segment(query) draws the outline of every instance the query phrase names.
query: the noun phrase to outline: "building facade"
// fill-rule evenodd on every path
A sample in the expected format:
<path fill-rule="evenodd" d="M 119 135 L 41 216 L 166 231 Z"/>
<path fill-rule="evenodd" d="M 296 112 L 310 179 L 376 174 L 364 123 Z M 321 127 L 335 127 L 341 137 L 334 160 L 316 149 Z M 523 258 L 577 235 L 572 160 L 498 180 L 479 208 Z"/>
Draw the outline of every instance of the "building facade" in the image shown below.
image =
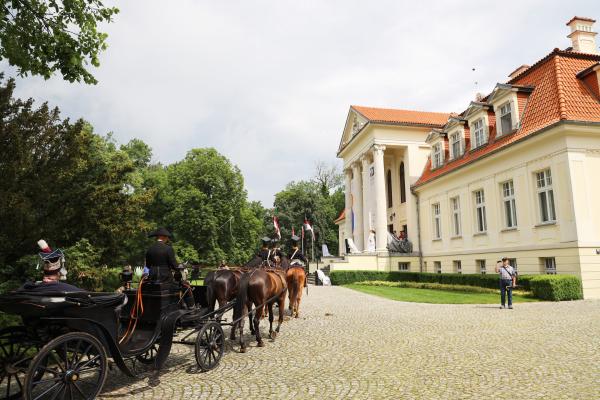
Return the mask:
<path fill-rule="evenodd" d="M 522 66 L 510 74 L 509 82 L 497 84 L 491 94 L 479 97 L 458 114 L 388 110 L 354 106 L 350 109 L 338 155 L 343 158 L 346 176 L 346 208 L 339 220 L 341 242 L 350 237 L 356 246 L 341 259 L 326 260 L 333 269 L 364 269 L 493 274 L 496 261 L 503 256 L 509 257 L 520 274 L 543 273 L 568 273 L 582 277 L 585 298 L 600 297 L 600 207 L 600 193 L 594 177 L 600 166 L 600 55 L 596 46 L 592 19 L 574 17 L 569 23 L 572 46 L 565 50 L 555 50 L 531 66 Z M 387 249 L 387 231 L 405 231 L 413 246 L 413 254 L 390 253 Z M 366 246 L 371 230 L 376 234 L 376 248 Z"/>

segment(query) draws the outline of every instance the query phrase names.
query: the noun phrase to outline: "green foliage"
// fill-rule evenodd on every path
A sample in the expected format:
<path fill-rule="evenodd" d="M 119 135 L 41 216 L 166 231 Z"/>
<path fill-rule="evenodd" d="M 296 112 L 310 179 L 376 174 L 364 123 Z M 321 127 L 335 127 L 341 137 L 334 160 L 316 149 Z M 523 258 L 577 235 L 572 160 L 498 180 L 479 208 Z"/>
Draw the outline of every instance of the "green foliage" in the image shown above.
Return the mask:
<path fill-rule="evenodd" d="M 399 281 L 401 282 L 379 281 L 366 281 L 362 282 L 357 282 L 356 285 L 367 286 L 396 287 L 403 288 L 428 289 L 435 290 L 455 291 L 469 293 L 497 293 L 496 289 L 485 288 L 481 287 L 462 285 L 442 284 L 438 283 Z"/>
<path fill-rule="evenodd" d="M 279 220 L 282 238 L 287 239 L 291 238 L 291 228 L 295 229 L 297 235 L 300 236 L 301 229 L 305 216 L 310 220 L 315 233 L 315 257 L 321 256 L 321 244 L 326 243 L 331 253 L 336 255 L 338 247 L 338 228 L 334 221 L 344 207 L 344 195 L 341 187 L 324 190 L 324 183 L 316 180 L 308 181 L 291 182 L 286 188 L 275 195 L 274 208 L 273 212 Z M 308 233 L 306 244 L 306 253 L 310 255 L 310 234 Z M 268 214 L 267 219 L 270 220 L 272 214 Z"/>
<path fill-rule="evenodd" d="M 13 99 L 14 81 L 10 80 L 4 85 L 0 85 L 0 173 L 3 178 L 0 182 L 0 218 L 2 225 L 0 232 L 0 265 L 15 265 L 16 261 L 24 255 L 36 253 L 36 241 L 45 237 L 52 247 L 68 247 L 84 237 L 97 247 L 103 249 L 102 262 L 111 263 L 123 257 L 123 244 L 131 237 L 149 228 L 144 220 L 145 208 L 153 195 L 150 191 L 124 190 L 133 186 L 131 182 L 137 170 L 126 152 L 117 149 L 110 136 L 105 138 L 93 133 L 92 127 L 81 119 L 73 124 L 68 120 L 61 121 L 58 109 L 50 110 L 46 104 L 34 110 L 32 99 L 25 101 Z"/>
<path fill-rule="evenodd" d="M 181 241 L 177 241 L 173 246 L 176 256 L 179 262 L 190 262 L 194 263 L 198 262 L 199 258 L 200 258 L 198 253 L 194 247 L 188 243 Z"/>
<path fill-rule="evenodd" d="M 456 285 L 463 285 L 497 289 L 499 288 L 499 280 L 497 275 L 461 274 L 444 274 L 430 273 L 408 272 L 390 272 L 358 270 L 359 271 L 332 271 L 329 275 L 333 285 L 342 285 L 350 283 L 366 281 L 387 281 L 398 282 L 402 281 L 413 282 L 426 282 Z"/>
<path fill-rule="evenodd" d="M 578 277 L 571 275 L 540 275 L 532 277 L 530 283 L 533 294 L 537 297 L 545 300 L 558 301 L 583 299 L 583 294 L 581 281 Z"/>
<path fill-rule="evenodd" d="M 88 65 L 99 66 L 99 53 L 107 48 L 106 40 L 107 34 L 97 31 L 98 23 L 110 22 L 119 9 L 112 7 L 105 7 L 102 0 L 72 0 L 68 1 L 46 0 L 24 0 L 12 1 L 4 0 L 0 22 L 0 59 L 6 59 L 12 65 L 17 67 L 20 75 L 40 75 L 47 79 L 56 71 L 60 71 L 64 79 L 70 82 L 83 80 L 85 83 L 92 84 L 98 83 L 88 69 Z"/>

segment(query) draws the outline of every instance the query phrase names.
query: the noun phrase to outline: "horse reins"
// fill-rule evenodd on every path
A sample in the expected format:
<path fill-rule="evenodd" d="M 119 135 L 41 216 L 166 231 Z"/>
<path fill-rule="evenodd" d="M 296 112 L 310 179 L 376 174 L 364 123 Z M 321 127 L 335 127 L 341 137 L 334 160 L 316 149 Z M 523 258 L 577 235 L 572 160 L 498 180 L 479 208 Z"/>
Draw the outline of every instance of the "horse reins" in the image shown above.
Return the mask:
<path fill-rule="evenodd" d="M 144 276 L 140 281 L 136 294 L 135 302 L 131 310 L 129 323 L 126 331 L 122 338 L 118 341 L 120 345 L 126 338 L 129 339 L 134 332 L 136 328 L 138 319 L 143 315 L 144 311 L 143 303 L 142 288 L 146 279 Z"/>

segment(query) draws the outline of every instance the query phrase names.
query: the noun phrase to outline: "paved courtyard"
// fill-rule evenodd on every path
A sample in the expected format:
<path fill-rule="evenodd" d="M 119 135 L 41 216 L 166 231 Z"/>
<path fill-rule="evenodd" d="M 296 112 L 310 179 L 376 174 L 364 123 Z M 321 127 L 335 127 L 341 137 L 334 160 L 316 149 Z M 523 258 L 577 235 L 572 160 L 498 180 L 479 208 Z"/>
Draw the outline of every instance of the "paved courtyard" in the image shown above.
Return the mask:
<path fill-rule="evenodd" d="M 130 379 L 117 372 L 110 373 L 102 398 L 153 399 L 255 399 L 276 398 L 347 399 L 600 399 L 600 301 L 517 304 L 514 310 L 502 310 L 490 305 L 432 305 L 396 302 L 338 287 L 311 287 L 301 309 L 301 319 L 285 321 L 280 335 L 275 342 L 267 340 L 265 348 L 256 348 L 254 341 L 247 354 L 236 353 L 229 345 L 219 367 L 207 373 L 196 372 L 193 348 L 179 345 L 175 346 L 159 383 L 149 377 Z M 261 327 L 268 330 L 268 321 L 264 320 Z"/>

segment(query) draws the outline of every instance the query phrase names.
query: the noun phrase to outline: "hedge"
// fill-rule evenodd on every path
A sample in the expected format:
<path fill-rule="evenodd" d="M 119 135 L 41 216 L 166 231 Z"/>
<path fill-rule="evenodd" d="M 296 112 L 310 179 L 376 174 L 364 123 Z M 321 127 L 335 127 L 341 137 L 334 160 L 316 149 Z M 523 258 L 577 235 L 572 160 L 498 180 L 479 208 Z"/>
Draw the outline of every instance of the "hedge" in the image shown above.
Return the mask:
<path fill-rule="evenodd" d="M 558 301 L 583 299 L 583 294 L 581 281 L 578 277 L 571 275 L 539 275 L 531 278 L 530 282 L 531 290 L 534 296 L 545 300 Z"/>
<path fill-rule="evenodd" d="M 388 287 L 411 288 L 440 290 L 473 293 L 497 293 L 498 289 L 494 289 L 465 285 L 455 285 L 435 283 L 425 282 L 417 282 L 401 281 L 397 282 L 383 281 L 364 281 L 362 282 L 356 282 L 357 285 L 365 286 Z"/>
<path fill-rule="evenodd" d="M 389 272 L 360 270 L 352 271 L 342 271 L 332 271 L 329 276 L 333 285 L 343 285 L 351 283 L 366 281 L 387 281 L 398 282 L 402 281 L 415 282 L 424 282 L 445 284 L 474 286 L 495 289 L 499 287 L 498 274 L 482 275 L 478 274 L 430 273 L 408 272 Z M 533 275 L 526 275 L 518 277 L 518 284 L 526 291 L 530 291 L 530 282 Z"/>

